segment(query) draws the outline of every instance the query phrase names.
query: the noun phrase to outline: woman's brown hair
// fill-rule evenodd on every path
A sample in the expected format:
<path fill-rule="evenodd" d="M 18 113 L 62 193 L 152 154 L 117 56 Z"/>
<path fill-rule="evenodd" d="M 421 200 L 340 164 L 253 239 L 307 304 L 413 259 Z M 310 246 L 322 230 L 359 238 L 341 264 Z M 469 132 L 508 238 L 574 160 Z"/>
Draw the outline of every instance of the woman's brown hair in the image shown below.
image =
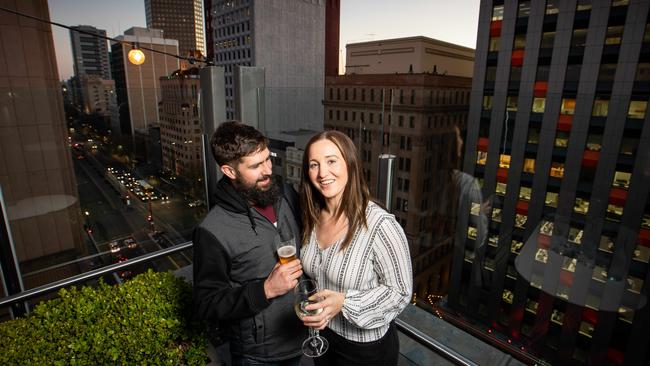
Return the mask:
<path fill-rule="evenodd" d="M 343 214 L 349 221 L 348 231 L 341 245 L 341 250 L 345 250 L 350 243 L 357 229 L 361 227 L 367 228 L 367 224 L 365 211 L 370 200 L 370 193 L 362 173 L 354 143 L 347 135 L 335 130 L 326 130 L 312 137 L 307 144 L 303 158 L 300 192 L 303 227 L 302 241 L 303 245 L 308 243 L 312 231 L 319 222 L 320 213 L 325 206 L 325 199 L 313 185 L 309 177 L 309 154 L 311 146 L 316 142 L 322 140 L 328 140 L 335 144 L 341 153 L 348 172 L 348 180 L 343 193 L 339 207 L 333 215 L 337 220 Z"/>

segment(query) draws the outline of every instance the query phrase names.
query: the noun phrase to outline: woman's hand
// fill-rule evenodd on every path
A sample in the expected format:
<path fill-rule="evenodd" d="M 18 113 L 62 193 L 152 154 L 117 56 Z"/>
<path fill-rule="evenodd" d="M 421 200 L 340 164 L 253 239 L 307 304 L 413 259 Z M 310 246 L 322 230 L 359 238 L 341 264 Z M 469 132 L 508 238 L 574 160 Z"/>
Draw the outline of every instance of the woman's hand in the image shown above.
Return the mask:
<path fill-rule="evenodd" d="M 345 294 L 329 290 L 321 290 L 313 296 L 317 299 L 321 300 L 317 303 L 308 305 L 304 308 L 307 310 L 324 309 L 317 315 L 303 317 L 302 320 L 305 326 L 314 328 L 320 330 L 324 329 L 332 318 L 339 314 L 343 306 L 345 298 Z"/>

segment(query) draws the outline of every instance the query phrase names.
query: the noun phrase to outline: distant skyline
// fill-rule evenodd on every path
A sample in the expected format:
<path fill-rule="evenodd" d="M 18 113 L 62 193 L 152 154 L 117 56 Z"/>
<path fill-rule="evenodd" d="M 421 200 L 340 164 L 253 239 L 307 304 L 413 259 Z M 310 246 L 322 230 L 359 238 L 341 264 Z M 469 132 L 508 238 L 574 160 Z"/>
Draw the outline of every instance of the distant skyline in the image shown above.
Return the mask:
<path fill-rule="evenodd" d="M 424 36 L 475 49 L 478 24 L 478 16 L 480 0 L 460 0 L 452 1 L 430 0 L 407 0 L 403 1 L 377 0 L 341 0 L 340 45 L 340 57 L 345 58 L 345 44 L 367 41 L 415 36 Z M 106 30 L 108 37 L 115 37 L 122 34 L 125 30 L 134 26 L 146 27 L 144 1 L 132 0 L 48 0 L 51 20 L 70 26 L 87 25 Z M 73 75 L 72 56 L 68 29 L 52 26 L 60 80 L 66 80 Z"/>

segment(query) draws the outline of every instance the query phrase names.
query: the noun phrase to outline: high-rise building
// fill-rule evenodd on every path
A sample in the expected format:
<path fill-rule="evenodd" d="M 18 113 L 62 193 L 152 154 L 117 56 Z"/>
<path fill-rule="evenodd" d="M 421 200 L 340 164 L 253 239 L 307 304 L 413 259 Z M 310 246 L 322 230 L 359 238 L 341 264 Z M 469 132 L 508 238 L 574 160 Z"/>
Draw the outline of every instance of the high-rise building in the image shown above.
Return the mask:
<path fill-rule="evenodd" d="M 650 325 L 650 308 L 647 303 L 649 277 L 650 243 L 649 158 L 650 114 L 647 107 L 650 94 L 650 42 L 649 1 L 514 1 L 482 0 L 463 171 L 478 181 L 484 202 L 478 203 L 475 212 L 460 211 L 447 307 L 526 351 L 553 364 L 642 365 L 650 359 L 647 330 Z M 473 243 L 481 230 L 460 219 L 478 212 L 487 207 L 486 243 Z M 479 256 L 470 249 L 484 245 L 485 251 Z M 477 272 L 484 278 L 482 283 L 471 280 Z"/>
<path fill-rule="evenodd" d="M 7 210 L 9 227 L 21 269 L 29 272 L 48 266 L 53 262 L 71 260 L 86 250 L 81 236 L 82 226 L 76 181 L 68 144 L 67 126 L 64 114 L 63 102 L 56 62 L 51 25 L 27 20 L 4 11 L 0 21 L 3 35 L 11 35 L 3 38 L 3 47 L 13 51 L 0 54 L 0 79 L 7 80 L 0 101 L 0 183 Z M 43 19 L 50 19 L 47 0 L 31 1 L 27 8 L 16 2 L 5 2 L 3 6 Z M 26 287 L 44 284 L 43 280 L 50 282 L 57 278 L 48 278 L 25 282 Z M 69 270 L 64 269 L 56 275 L 70 276 Z M 3 237 L 2 245 L 8 243 L 7 237 Z M 16 62 L 16 58 L 30 62 Z"/>
<path fill-rule="evenodd" d="M 84 25 L 71 27 L 70 35 L 73 58 L 74 76 L 81 77 L 87 75 L 97 75 L 104 79 L 108 80 L 112 78 L 109 61 L 107 40 L 100 37 L 106 37 L 106 31 L 92 26 Z M 99 35 L 99 37 L 93 35 Z"/>
<path fill-rule="evenodd" d="M 234 74 L 236 65 L 264 68 L 264 95 L 266 102 L 263 108 L 266 121 L 265 128 L 272 131 L 305 129 L 322 130 L 322 105 L 300 101 L 312 100 L 321 101 L 323 96 L 325 43 L 325 0 L 240 0 L 236 1 L 214 0 L 211 7 L 213 18 L 212 22 L 214 41 L 209 47 L 214 47 L 215 63 L 225 68 L 227 118 L 235 118 L 235 95 Z M 319 116 L 310 119 L 305 116 Z"/>
<path fill-rule="evenodd" d="M 179 68 L 179 60 L 175 57 L 143 49 L 146 61 L 141 65 L 134 65 L 129 62 L 127 56 L 133 45 L 139 45 L 158 51 L 173 55 L 178 55 L 178 41 L 164 38 L 162 30 L 133 27 L 125 31 L 124 35 L 115 38 L 120 41 L 111 45 L 113 62 L 112 67 L 120 113 L 121 133 L 134 136 L 136 130 L 142 130 L 146 135 L 149 125 L 157 125 L 159 120 L 158 109 L 158 103 L 162 97 L 160 87 L 160 77 L 167 76 Z"/>
<path fill-rule="evenodd" d="M 198 191 L 202 185 L 201 181 L 203 177 L 202 158 L 202 130 L 198 107 L 198 96 L 200 91 L 199 68 L 194 67 L 187 69 L 181 69 L 176 71 L 169 76 L 160 79 L 162 98 L 159 106 L 160 112 L 160 141 L 162 149 L 162 160 L 163 168 L 184 179 Z"/>
<path fill-rule="evenodd" d="M 116 106 L 116 101 L 115 84 L 114 80 L 107 80 L 95 75 L 87 75 L 81 77 L 80 80 L 83 103 L 83 112 L 87 114 L 91 114 L 95 113 L 104 116 L 110 117 L 111 113 L 111 108 Z"/>
<path fill-rule="evenodd" d="M 203 4 L 202 0 L 145 0 L 145 8 L 147 28 L 161 29 L 165 38 L 178 40 L 179 52 L 180 56 L 186 56 L 189 52 L 200 51 L 204 57 L 206 52 L 204 32 L 203 11 Z"/>

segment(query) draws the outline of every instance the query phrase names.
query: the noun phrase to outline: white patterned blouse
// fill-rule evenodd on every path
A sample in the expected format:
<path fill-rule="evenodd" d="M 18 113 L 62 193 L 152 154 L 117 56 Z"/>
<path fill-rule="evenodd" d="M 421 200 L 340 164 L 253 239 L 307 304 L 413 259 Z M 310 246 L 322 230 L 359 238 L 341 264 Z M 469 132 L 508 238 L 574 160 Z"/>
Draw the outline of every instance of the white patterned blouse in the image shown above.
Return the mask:
<path fill-rule="evenodd" d="M 349 340 L 357 342 L 370 342 L 378 340 L 388 331 L 390 323 L 408 304 L 412 295 L 412 271 L 408 243 L 403 230 L 394 217 L 376 204 L 371 201 L 366 209 L 367 229 L 362 227 L 356 232 L 349 246 L 343 251 L 339 251 L 342 238 L 323 251 L 319 247 L 313 230 L 309 242 L 301 248 L 301 257 L 304 271 L 310 278 L 318 280 L 319 289 L 327 289 L 345 294 L 345 299 L 341 313 L 329 321 L 328 328 Z"/>

